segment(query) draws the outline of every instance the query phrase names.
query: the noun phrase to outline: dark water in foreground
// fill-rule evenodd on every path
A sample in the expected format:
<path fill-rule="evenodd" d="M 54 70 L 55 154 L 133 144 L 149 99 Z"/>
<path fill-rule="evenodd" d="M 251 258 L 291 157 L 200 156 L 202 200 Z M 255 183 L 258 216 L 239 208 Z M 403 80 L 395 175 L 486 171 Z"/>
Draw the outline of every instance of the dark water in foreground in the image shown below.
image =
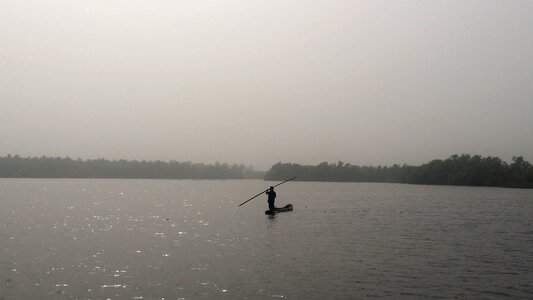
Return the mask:
<path fill-rule="evenodd" d="M 0 299 L 335 299 L 379 298 L 388 299 L 533 299 L 533 190 L 356 183 L 311 183 L 291 182 L 279 188 L 277 206 L 293 203 L 296 210 L 270 218 L 262 213 L 266 208 L 265 196 L 240 207 L 236 206 L 270 184 L 262 181 L 79 180 L 21 180 L 1 179 L 0 187 Z"/>

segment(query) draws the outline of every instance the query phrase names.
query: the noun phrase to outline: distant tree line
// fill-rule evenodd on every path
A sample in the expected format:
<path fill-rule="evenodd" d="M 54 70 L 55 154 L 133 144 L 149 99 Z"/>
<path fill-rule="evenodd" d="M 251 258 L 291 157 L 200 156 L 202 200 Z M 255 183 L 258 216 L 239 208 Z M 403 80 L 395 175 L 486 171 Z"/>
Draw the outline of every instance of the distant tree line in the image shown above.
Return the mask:
<path fill-rule="evenodd" d="M 512 163 L 509 164 L 497 157 L 484 157 L 477 155 L 454 155 L 444 160 L 437 159 L 419 166 L 402 165 L 382 166 L 358 166 L 343 162 L 331 163 L 324 162 L 314 166 L 289 163 L 278 163 L 272 166 L 268 172 L 255 171 L 252 167 L 234 164 L 230 165 L 223 163 L 208 164 L 171 161 L 161 161 L 113 160 L 100 159 L 86 160 L 56 157 L 24 157 L 8 155 L 0 158 L 0 178 L 132 178 L 155 179 L 251 179 L 282 180 L 295 176 L 302 181 L 372 182 L 448 185 L 494 186 L 533 188 L 533 166 L 521 156 L 513 157 Z"/>
<path fill-rule="evenodd" d="M 509 164 L 496 157 L 484 157 L 477 155 L 461 154 L 463 155 L 454 155 L 444 160 L 436 159 L 420 166 L 399 165 L 387 166 L 359 166 L 348 164 L 342 162 L 332 163 L 323 162 L 315 166 L 303 165 L 291 163 L 278 163 L 271 167 L 265 176 L 265 180 L 282 180 L 294 176 L 298 176 L 298 180 L 305 181 L 369 182 L 378 182 L 447 185 L 492 186 L 533 188 L 533 166 L 521 156 L 513 157 L 513 162 Z"/>
<path fill-rule="evenodd" d="M 90 159 L 86 160 L 56 157 L 32 157 L 24 158 L 17 155 L 8 155 L 0 158 L 0 178 L 132 178 L 155 179 L 232 179 L 263 178 L 265 172 L 259 172 L 243 165 L 230 165 L 223 163 L 207 164 L 171 161 L 170 162 L 156 161 Z"/>

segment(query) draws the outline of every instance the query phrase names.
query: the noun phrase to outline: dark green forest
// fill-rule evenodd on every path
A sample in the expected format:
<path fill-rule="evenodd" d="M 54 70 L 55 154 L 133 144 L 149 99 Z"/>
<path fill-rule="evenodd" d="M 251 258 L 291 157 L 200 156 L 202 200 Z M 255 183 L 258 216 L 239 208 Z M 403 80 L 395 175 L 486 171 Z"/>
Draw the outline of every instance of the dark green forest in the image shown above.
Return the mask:
<path fill-rule="evenodd" d="M 463 155 L 454 155 L 444 160 L 436 159 L 420 166 L 399 165 L 387 166 L 359 166 L 348 164 L 342 162 L 332 163 L 323 162 L 315 166 L 303 165 L 288 163 L 278 163 L 271 167 L 265 176 L 265 180 L 282 180 L 294 176 L 298 176 L 298 180 L 305 181 L 367 182 L 409 183 L 414 184 L 449 185 L 489 186 L 533 188 L 533 166 L 521 156 L 513 157 L 513 162 L 509 164 L 496 157 L 484 157 L 477 155 L 461 154 Z"/>
<path fill-rule="evenodd" d="M 279 181 L 295 176 L 300 181 L 372 182 L 404 183 L 417 184 L 487 186 L 533 188 L 533 166 L 521 156 L 514 157 L 510 164 L 497 157 L 463 154 L 452 156 L 444 160 L 437 159 L 418 166 L 403 165 L 381 166 L 359 166 L 341 162 L 333 163 L 324 162 L 314 166 L 289 163 L 278 163 L 272 166 L 268 172 L 255 171 L 253 168 L 235 164 L 231 165 L 218 163 L 210 164 L 170 161 L 107 160 L 103 159 L 86 160 L 56 157 L 24 157 L 8 155 L 0 158 L 0 178 L 127 178 L 160 179 L 261 179 Z"/>
<path fill-rule="evenodd" d="M 102 159 L 86 160 L 56 157 L 40 157 L 24 158 L 17 155 L 8 155 L 0 158 L 0 178 L 124 178 L 163 179 L 240 179 L 263 178 L 264 172 L 255 171 L 250 167 L 246 167 L 242 165 L 214 164 L 205 164 L 173 161 L 167 162 L 162 161 L 110 160 Z"/>

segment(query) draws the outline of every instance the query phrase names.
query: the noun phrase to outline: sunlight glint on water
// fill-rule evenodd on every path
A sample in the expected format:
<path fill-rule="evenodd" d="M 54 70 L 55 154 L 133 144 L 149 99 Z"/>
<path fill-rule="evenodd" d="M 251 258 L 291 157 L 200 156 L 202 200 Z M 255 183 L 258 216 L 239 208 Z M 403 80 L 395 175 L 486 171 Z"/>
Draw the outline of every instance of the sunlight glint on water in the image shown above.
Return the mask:
<path fill-rule="evenodd" d="M 533 190 L 356 183 L 312 183 L 292 182 L 278 189 L 278 206 L 293 203 L 296 210 L 271 217 L 264 215 L 267 200 L 261 197 L 241 207 L 236 206 L 271 183 L 260 181 L 86 180 L 50 180 L 2 179 L 0 183 L 0 281 L 0 298 L 7 299 L 273 299 L 347 299 L 371 297 L 388 299 L 467 298 L 532 298 L 533 290 L 530 279 L 533 266 Z"/>

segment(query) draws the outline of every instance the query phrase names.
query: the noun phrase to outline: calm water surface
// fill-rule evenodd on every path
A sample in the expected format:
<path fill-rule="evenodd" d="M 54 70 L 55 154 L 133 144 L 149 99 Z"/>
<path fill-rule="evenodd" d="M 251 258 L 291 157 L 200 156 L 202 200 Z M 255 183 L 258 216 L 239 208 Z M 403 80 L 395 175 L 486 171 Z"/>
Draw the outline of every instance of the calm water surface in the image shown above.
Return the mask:
<path fill-rule="evenodd" d="M 347 299 L 370 298 L 395 299 L 533 299 L 533 191 L 512 189 L 355 183 L 313 183 L 291 182 L 279 187 L 277 206 L 292 203 L 296 210 L 271 217 L 264 215 L 267 197 L 260 197 L 241 207 L 236 205 L 268 186 L 270 182 L 256 181 L 91 180 L 60 180 L 0 179 L 0 299 L 323 299 Z"/>

